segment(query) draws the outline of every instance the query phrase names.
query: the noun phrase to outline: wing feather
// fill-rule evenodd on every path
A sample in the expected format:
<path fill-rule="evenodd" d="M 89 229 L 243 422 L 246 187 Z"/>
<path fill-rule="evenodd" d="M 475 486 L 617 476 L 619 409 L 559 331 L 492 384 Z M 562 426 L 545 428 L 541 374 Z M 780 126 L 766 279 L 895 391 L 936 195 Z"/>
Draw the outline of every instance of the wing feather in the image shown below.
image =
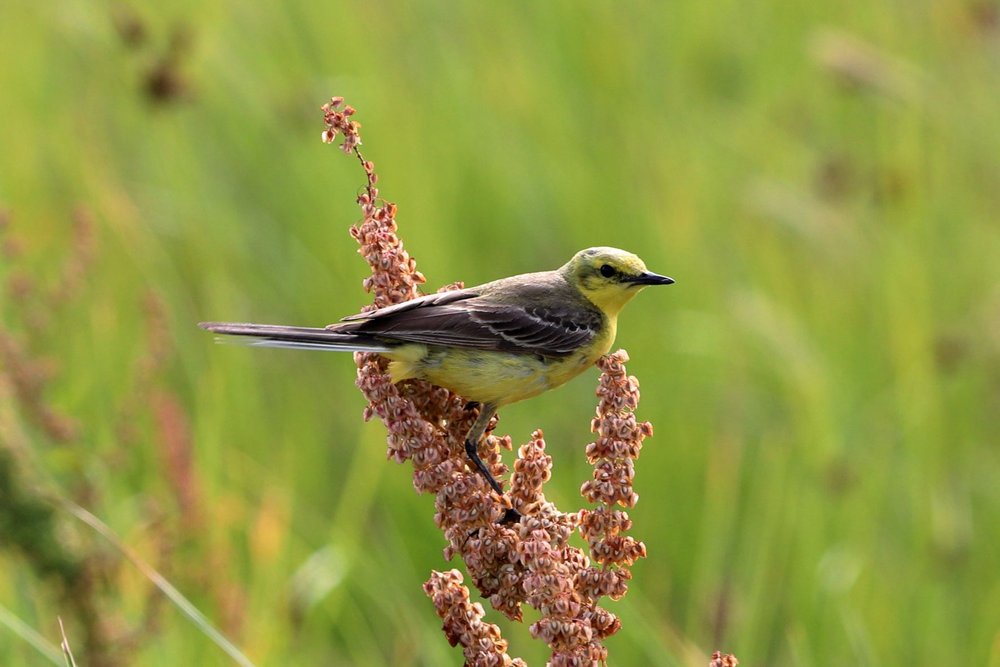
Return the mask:
<path fill-rule="evenodd" d="M 336 332 L 366 334 L 387 342 L 416 343 L 540 355 L 546 357 L 565 357 L 593 340 L 603 325 L 603 317 L 597 309 L 573 299 L 560 299 L 554 302 L 524 306 L 517 304 L 517 297 L 499 301 L 492 293 L 481 294 L 473 288 L 444 293 L 430 295 L 375 311 L 351 316 L 327 328 Z"/>

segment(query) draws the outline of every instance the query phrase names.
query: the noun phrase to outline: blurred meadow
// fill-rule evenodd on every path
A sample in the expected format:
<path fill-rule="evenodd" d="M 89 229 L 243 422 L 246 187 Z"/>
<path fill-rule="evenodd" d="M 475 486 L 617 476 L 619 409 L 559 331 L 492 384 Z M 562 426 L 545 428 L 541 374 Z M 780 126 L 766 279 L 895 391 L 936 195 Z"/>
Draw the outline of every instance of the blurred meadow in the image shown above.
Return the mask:
<path fill-rule="evenodd" d="M 1000 665 L 1000 6 L 989 0 L 849 3 L 639 2 L 450 3 L 25 2 L 0 5 L 0 665 L 62 665 L 58 616 L 81 665 L 236 665 L 108 541 L 69 512 L 67 498 L 102 519 L 128 550 L 155 568 L 257 665 L 461 665 L 420 586 L 432 569 L 447 569 L 431 497 L 414 495 L 409 468 L 385 461 L 385 427 L 363 421 L 351 356 L 218 346 L 195 323 L 221 319 L 321 326 L 363 307 L 365 267 L 348 232 L 364 176 L 356 161 L 321 142 L 321 103 L 338 94 L 358 109 L 366 157 L 378 166 L 382 195 L 399 206 L 400 234 L 432 288 L 557 267 L 583 246 L 614 245 L 635 251 L 677 285 L 641 294 L 621 316 L 617 345 L 627 349 L 644 394 L 637 413 L 656 427 L 637 464 L 634 535 L 648 545 L 626 598 L 609 606 L 624 626 L 608 643 L 613 665 L 704 665 L 715 648 L 735 653 L 744 665 Z M 597 370 L 558 390 L 502 411 L 498 431 L 521 443 L 542 427 L 556 465 L 547 494 L 563 508 L 579 507 Z M 489 612 L 519 657 L 543 665 L 548 652 L 520 626 Z"/>

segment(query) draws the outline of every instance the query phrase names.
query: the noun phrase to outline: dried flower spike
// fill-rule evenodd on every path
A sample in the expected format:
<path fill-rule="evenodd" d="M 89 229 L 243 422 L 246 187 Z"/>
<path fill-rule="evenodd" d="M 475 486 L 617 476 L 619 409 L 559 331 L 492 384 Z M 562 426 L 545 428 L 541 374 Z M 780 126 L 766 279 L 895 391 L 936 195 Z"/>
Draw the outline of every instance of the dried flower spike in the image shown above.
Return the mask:
<path fill-rule="evenodd" d="M 740 663 L 735 656 L 731 654 L 723 654 L 719 651 L 715 651 L 712 655 L 709 667 L 735 667 Z"/>
<path fill-rule="evenodd" d="M 466 659 L 466 665 L 499 667 L 503 666 L 527 667 L 523 660 L 510 658 L 507 654 L 507 642 L 502 638 L 498 626 L 481 621 L 485 613 L 480 603 L 470 603 L 468 589 L 464 586 L 461 573 L 453 569 L 447 572 L 432 572 L 431 578 L 424 584 L 424 591 L 432 600 L 439 616 L 444 620 L 443 629 L 451 646 L 461 645 Z"/>
<path fill-rule="evenodd" d="M 528 603 L 542 614 L 530 628 L 531 634 L 551 646 L 551 666 L 598 665 L 608 660 L 602 640 L 618 631 L 621 621 L 596 603 L 603 596 L 619 599 L 626 591 L 632 562 L 646 555 L 644 544 L 625 534 L 632 526 L 627 514 L 613 506 L 633 507 L 638 498 L 631 484 L 642 440 L 653 433 L 649 422 L 637 423 L 633 413 L 639 401 L 638 381 L 624 372 L 627 355 L 621 350 L 598 361 L 602 373 L 597 394 L 601 398 L 592 427 L 599 437 L 587 449 L 588 460 L 595 466 L 593 477 L 580 492 L 598 508 L 564 514 L 542 492 L 552 475 L 552 459 L 547 455 L 541 430 L 519 448 L 510 482 L 509 500 L 521 518 L 515 523 L 500 523 L 502 511 L 484 478 L 469 467 L 463 439 L 481 415 L 479 406 L 469 405 L 458 395 L 423 381 L 391 382 L 384 357 L 369 353 L 357 353 L 358 386 L 369 401 L 363 417 L 377 416 L 386 424 L 389 459 L 413 462 L 415 490 L 436 493 L 435 520 L 448 542 L 444 557 L 461 556 L 476 587 L 494 608 L 512 619 L 522 619 L 521 604 Z M 358 201 L 364 219 L 350 230 L 373 273 L 362 284 L 374 297 L 372 308 L 380 308 L 416 298 L 424 278 L 397 235 L 396 205 L 380 200 L 374 165 L 360 154 L 359 126 L 341 98 L 333 98 L 323 108 L 326 127 L 322 139 L 329 143 L 344 134 L 343 150 L 357 155 L 368 181 Z M 434 572 L 423 588 L 433 601 L 450 644 L 462 646 L 467 665 L 523 665 L 522 660 L 510 658 L 498 628 L 482 621 L 484 609 L 471 601 L 459 572 Z M 512 447 L 510 438 L 491 435 L 496 419 L 489 420 L 477 454 L 494 477 L 507 472 L 499 453 Z M 576 529 L 588 541 L 590 556 L 567 542 Z M 460 284 L 441 289 L 461 289 Z"/>

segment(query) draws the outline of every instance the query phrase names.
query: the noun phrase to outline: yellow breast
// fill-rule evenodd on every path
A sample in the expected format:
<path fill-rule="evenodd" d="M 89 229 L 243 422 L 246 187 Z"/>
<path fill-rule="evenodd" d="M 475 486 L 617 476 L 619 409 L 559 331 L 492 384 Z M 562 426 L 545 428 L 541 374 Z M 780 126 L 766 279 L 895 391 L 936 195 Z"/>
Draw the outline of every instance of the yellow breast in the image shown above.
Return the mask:
<path fill-rule="evenodd" d="M 447 388 L 471 401 L 504 405 L 526 399 L 563 384 L 591 366 L 603 355 L 607 353 L 615 337 L 616 321 L 613 317 L 604 332 L 577 352 L 559 359 L 547 359 L 535 355 L 456 348 L 447 348 L 413 344 L 401 346 L 383 355 L 391 360 L 389 370 L 393 382 L 414 378 L 427 380 L 436 385 Z"/>

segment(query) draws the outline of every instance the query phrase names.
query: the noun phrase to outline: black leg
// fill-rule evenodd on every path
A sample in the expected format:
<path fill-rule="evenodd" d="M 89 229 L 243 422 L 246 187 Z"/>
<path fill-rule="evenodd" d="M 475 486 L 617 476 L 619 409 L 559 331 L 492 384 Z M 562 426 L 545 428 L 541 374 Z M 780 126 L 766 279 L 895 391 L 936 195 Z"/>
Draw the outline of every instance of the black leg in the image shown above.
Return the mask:
<path fill-rule="evenodd" d="M 478 455 L 477 447 L 477 443 L 469 439 L 465 440 L 465 448 L 467 455 L 479 472 L 484 476 L 486 480 L 496 493 L 502 497 L 503 493 L 502 489 L 489 470 Z"/>
<path fill-rule="evenodd" d="M 478 454 L 478 444 L 496 411 L 496 406 L 489 404 L 483 404 L 479 415 L 468 433 L 464 444 L 467 456 L 475 468 L 484 478 L 497 495 L 502 499 L 504 495 L 500 485 L 493 476 Z M 516 510 L 508 508 L 499 522 L 503 525 L 518 522 L 522 516 Z"/>

